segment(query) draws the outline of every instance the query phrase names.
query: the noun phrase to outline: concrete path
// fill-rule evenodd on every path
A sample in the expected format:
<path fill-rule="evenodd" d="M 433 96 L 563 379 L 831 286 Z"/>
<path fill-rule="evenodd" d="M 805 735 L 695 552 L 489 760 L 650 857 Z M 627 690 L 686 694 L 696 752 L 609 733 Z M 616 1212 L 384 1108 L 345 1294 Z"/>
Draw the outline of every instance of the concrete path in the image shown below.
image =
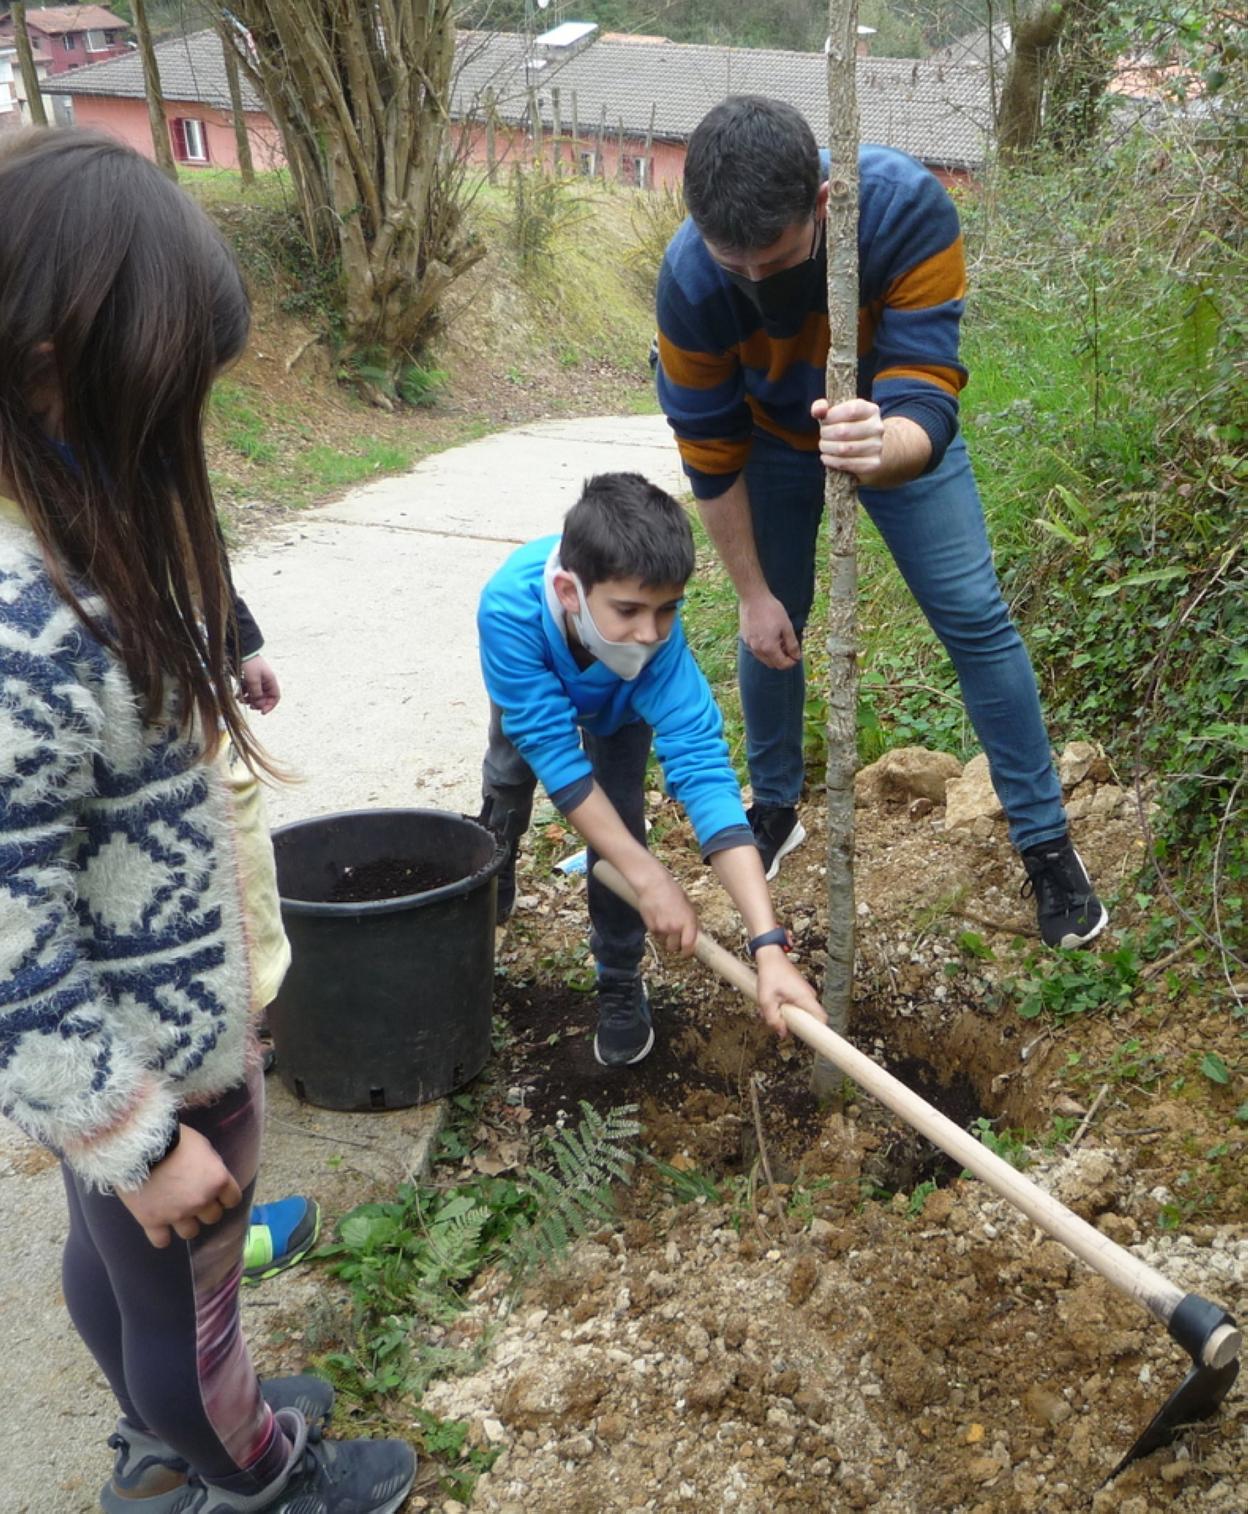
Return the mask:
<path fill-rule="evenodd" d="M 271 753 L 297 769 L 305 781 L 270 797 L 273 824 L 346 808 L 418 805 L 475 812 L 486 711 L 475 645 L 475 606 L 481 586 L 517 543 L 556 530 L 586 476 L 601 471 L 638 471 L 670 490 L 682 487 L 676 453 L 662 417 L 630 417 L 536 423 L 430 458 L 405 477 L 379 481 L 322 508 L 293 517 L 272 540 L 235 560 L 236 578 L 267 638 L 266 650 L 283 686 L 283 704 L 261 724 Z M 59 1290 L 59 1260 L 67 1223 L 58 1166 L 0 1118 L 0 1348 L 8 1390 L 0 1420 L 0 1462 L 5 1475 L 4 1514 L 89 1514 L 112 1465 L 104 1443 L 116 1416 L 110 1393 L 69 1324 Z M 368 1187 L 394 1184 L 421 1167 L 439 1119 L 438 1107 L 373 1115 L 343 1115 L 298 1105 L 271 1077 L 261 1198 L 313 1191 L 331 1217 L 350 1207 Z M 265 1367 L 266 1345 L 277 1319 L 324 1295 L 325 1281 L 304 1268 L 244 1293 L 246 1328 Z"/>

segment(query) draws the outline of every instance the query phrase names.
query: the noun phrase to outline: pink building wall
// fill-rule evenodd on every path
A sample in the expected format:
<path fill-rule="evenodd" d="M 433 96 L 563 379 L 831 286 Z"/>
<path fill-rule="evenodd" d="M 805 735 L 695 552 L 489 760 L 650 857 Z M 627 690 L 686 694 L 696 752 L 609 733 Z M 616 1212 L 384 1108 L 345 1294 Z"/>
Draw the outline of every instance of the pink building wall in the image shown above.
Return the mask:
<path fill-rule="evenodd" d="M 686 151 L 685 142 L 652 140 L 649 150 L 650 175 L 647 187 L 660 189 L 682 184 Z M 613 181 L 620 180 L 620 161 L 623 156 L 626 165 L 625 182 L 634 183 L 631 160 L 642 158 L 646 146 L 644 137 L 624 135 L 623 140 L 607 131 L 602 146 L 603 162 L 598 171 L 600 176 Z M 495 129 L 494 151 L 496 164 L 508 171 L 516 164 L 527 166 L 534 162 L 534 145 L 527 131 L 517 127 L 501 126 Z M 581 126 L 575 151 L 565 128 L 563 141 L 553 144 L 548 133 L 543 139 L 542 158 L 545 165 L 551 168 L 558 157 L 570 173 L 582 154 L 597 150 L 596 129 Z M 487 134 L 484 125 L 475 122 L 461 129 L 461 142 L 466 135 L 468 162 L 484 167 L 488 162 Z M 929 170 L 946 187 L 973 184 L 973 175 L 967 171 L 934 167 Z"/>
<path fill-rule="evenodd" d="M 106 131 L 122 140 L 149 159 L 154 157 L 146 103 L 141 100 L 99 96 L 78 95 L 73 97 L 75 125 L 93 127 Z M 227 113 L 196 102 L 178 102 L 165 100 L 165 119 L 190 118 L 203 122 L 209 160 L 203 164 L 180 162 L 180 166 L 192 169 L 237 168 L 238 162 L 232 117 Z M 285 161 L 279 133 L 269 117 L 261 112 L 244 112 L 255 169 L 259 171 L 282 167 Z"/>

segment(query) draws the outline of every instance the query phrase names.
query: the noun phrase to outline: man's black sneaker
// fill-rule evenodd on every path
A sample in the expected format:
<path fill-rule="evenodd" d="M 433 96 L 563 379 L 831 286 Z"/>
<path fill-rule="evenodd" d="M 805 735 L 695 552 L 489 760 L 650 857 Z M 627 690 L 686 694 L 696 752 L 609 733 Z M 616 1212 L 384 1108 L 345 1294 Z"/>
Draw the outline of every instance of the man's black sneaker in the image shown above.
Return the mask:
<path fill-rule="evenodd" d="M 766 879 L 770 881 L 775 877 L 782 859 L 798 847 L 806 838 L 806 832 L 794 807 L 764 807 L 753 804 L 747 812 L 747 818 L 753 832 L 763 865 Z"/>
<path fill-rule="evenodd" d="M 1070 948 L 1083 946 L 1100 934 L 1108 922 L 1108 913 L 1095 894 L 1091 881 L 1079 855 L 1067 836 L 1034 846 L 1021 855 L 1028 877 L 1022 888 L 1023 896 L 1034 895 L 1040 932 L 1046 946 Z"/>
<path fill-rule="evenodd" d="M 608 1067 L 626 1066 L 639 1062 L 647 1056 L 653 1047 L 654 1039 L 649 1002 L 641 976 L 617 980 L 600 980 L 598 987 L 598 1025 L 594 1040 L 594 1055 L 599 1064 Z"/>

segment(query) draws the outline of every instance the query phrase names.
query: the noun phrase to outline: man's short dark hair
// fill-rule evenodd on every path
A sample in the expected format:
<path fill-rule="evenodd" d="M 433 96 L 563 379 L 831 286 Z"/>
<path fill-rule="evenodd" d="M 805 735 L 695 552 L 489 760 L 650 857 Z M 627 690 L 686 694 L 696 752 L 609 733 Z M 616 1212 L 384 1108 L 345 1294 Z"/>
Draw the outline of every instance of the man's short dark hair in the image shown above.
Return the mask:
<path fill-rule="evenodd" d="M 644 587 L 683 586 L 694 570 L 695 554 L 692 532 L 685 511 L 673 497 L 637 473 L 604 473 L 587 479 L 581 497 L 565 516 L 560 552 L 561 567 L 577 574 L 586 590 L 606 580 L 638 578 Z"/>
<path fill-rule="evenodd" d="M 730 97 L 713 108 L 698 125 L 690 139 L 684 170 L 684 199 L 701 236 L 727 251 L 750 252 L 772 245 L 788 227 L 813 213 L 822 176 L 818 149 L 812 130 L 801 112 L 784 102 L 763 96 L 745 95 Z"/>

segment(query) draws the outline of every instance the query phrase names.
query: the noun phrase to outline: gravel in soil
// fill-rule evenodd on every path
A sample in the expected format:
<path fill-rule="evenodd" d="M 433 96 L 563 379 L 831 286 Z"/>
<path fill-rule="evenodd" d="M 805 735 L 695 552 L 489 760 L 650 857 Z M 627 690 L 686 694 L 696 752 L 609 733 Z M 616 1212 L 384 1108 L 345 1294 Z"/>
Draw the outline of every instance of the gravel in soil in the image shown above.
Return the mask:
<path fill-rule="evenodd" d="M 646 1149 L 672 1166 L 712 1176 L 722 1199 L 679 1204 L 670 1185 L 643 1163 L 621 1197 L 622 1229 L 580 1244 L 565 1269 L 541 1280 L 510 1313 L 486 1280 L 462 1329 L 497 1331 L 486 1367 L 472 1376 L 434 1385 L 424 1407 L 469 1421 L 479 1442 L 503 1449 L 472 1503 L 483 1511 L 816 1510 L 869 1509 L 976 1514 L 1205 1510 L 1242 1514 L 1248 1482 L 1248 1403 L 1235 1389 L 1217 1418 L 1100 1486 L 1187 1370 L 1187 1360 L 1149 1316 L 864 1097 L 821 1110 L 810 1097 L 807 1053 L 775 1043 L 735 997 L 695 963 L 656 962 L 648 968 L 658 1037 L 654 1054 L 636 1069 L 608 1073 L 592 1062 L 593 998 L 562 981 L 583 974 L 584 905 L 576 886 L 531 861 L 521 864 L 521 905 L 501 946 L 499 1088 L 529 1111 L 527 1133 L 575 1119 L 577 1101 L 640 1105 Z M 931 817 L 880 804 L 859 812 L 857 1000 L 851 1038 L 962 1125 L 985 1117 L 1042 1133 L 1059 1113 L 1073 1126 L 1132 1030 L 1172 1036 L 1175 1065 L 1201 1037 L 1231 1050 L 1210 1006 L 1141 994 L 1122 1011 L 1056 1032 L 1018 1018 L 1009 989 L 1035 933 L 1017 900 L 1018 870 L 1000 822 L 960 836 Z M 1113 1086 L 1079 1148 L 1033 1142 L 1030 1175 L 1119 1244 L 1243 1318 L 1248 1311 L 1248 1195 L 1229 1106 L 1148 1091 L 1129 1077 Z M 803 813 L 812 840 L 783 868 L 776 891 L 812 980 L 822 967 L 823 830 L 817 803 Z M 1107 893 L 1131 875 L 1141 852 L 1134 816 L 1120 803 L 1080 830 L 1080 847 Z M 725 945 L 740 947 L 729 904 L 697 863 L 682 821 L 663 805 L 660 847 Z M 1228 1180 L 1182 1235 L 1157 1231 L 1159 1206 L 1181 1192 L 1193 1153 L 1228 1143 Z M 785 1224 L 760 1173 L 749 1087 L 753 1079 L 778 1198 L 790 1207 Z M 990 959 L 958 949 L 967 928 L 993 951 Z M 929 1177 L 945 1185 L 917 1200 L 912 1190 Z"/>

